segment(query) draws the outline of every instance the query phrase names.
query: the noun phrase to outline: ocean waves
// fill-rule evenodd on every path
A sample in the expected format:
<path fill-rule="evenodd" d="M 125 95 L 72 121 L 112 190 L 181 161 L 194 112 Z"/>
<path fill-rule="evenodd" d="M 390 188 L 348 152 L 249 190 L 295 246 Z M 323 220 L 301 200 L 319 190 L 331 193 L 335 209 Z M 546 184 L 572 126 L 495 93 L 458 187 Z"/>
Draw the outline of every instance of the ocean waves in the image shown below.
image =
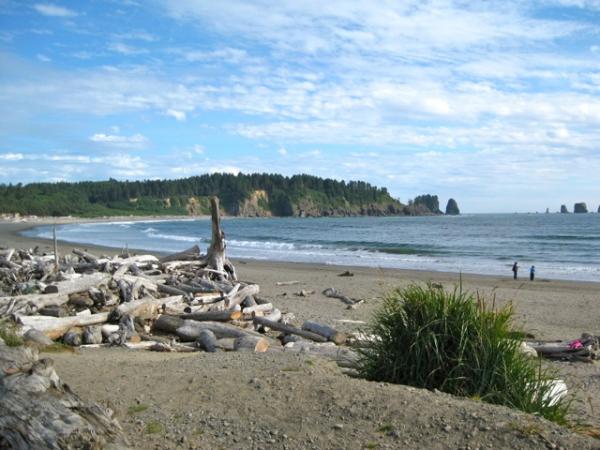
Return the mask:
<path fill-rule="evenodd" d="M 516 259 L 523 268 L 535 264 L 539 278 L 556 278 L 600 281 L 600 215 L 592 214 L 582 217 L 515 215 L 473 215 L 450 218 L 444 217 L 329 218 L 313 219 L 284 218 L 274 219 L 229 219 L 223 222 L 228 254 L 235 258 L 446 271 L 503 275 L 511 275 L 510 266 Z M 169 220 L 127 221 L 60 225 L 57 230 L 60 239 L 68 242 L 164 252 L 180 251 L 197 243 L 204 252 L 210 244 L 210 220 Z M 28 235 L 48 238 L 52 236 L 52 227 L 40 227 L 27 232 Z"/>

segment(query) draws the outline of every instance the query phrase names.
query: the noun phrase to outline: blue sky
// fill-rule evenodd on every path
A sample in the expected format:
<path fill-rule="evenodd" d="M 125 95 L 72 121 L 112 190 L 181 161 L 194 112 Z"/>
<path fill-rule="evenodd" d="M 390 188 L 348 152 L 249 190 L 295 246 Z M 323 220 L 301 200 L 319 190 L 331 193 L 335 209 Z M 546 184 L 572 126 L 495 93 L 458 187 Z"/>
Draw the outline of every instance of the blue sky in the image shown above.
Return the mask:
<path fill-rule="evenodd" d="M 0 0 L 0 183 L 121 179 L 177 178 L 210 172 L 306 173 L 340 179 L 361 179 L 386 188 L 403 201 L 423 193 L 438 194 L 442 203 L 454 196 L 464 212 L 541 211 L 584 200 L 595 211 L 600 201 L 600 0 L 496 1 L 276 1 L 112 0 L 47 2 Z"/>

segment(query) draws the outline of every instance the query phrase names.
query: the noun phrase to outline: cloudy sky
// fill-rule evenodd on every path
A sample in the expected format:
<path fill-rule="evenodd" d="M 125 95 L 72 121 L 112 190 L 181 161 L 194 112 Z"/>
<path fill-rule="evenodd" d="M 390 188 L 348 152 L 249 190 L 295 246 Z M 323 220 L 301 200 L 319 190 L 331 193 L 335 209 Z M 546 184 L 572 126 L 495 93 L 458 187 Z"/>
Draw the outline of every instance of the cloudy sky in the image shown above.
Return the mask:
<path fill-rule="evenodd" d="M 600 0 L 428 1 L 268 0 L 100 0 L 47 2 L 0 0 L 0 183 L 74 180 L 177 178 L 210 172 L 249 172 L 306 173 L 345 180 L 361 179 L 386 188 L 401 201 L 423 193 L 439 194 L 442 203 L 453 196 L 465 212 L 541 211 L 584 200 L 596 210 L 600 195 Z"/>

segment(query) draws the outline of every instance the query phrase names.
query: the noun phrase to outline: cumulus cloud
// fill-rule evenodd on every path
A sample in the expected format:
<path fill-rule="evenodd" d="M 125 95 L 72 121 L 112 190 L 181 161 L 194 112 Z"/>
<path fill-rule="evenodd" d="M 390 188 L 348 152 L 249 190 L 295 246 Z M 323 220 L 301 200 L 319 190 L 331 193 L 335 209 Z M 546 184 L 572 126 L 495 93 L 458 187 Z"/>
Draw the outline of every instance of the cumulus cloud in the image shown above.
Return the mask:
<path fill-rule="evenodd" d="M 21 153 L 3 153 L 5 154 L 0 154 L 0 159 L 8 161 L 13 161 L 22 160 L 25 156 Z"/>

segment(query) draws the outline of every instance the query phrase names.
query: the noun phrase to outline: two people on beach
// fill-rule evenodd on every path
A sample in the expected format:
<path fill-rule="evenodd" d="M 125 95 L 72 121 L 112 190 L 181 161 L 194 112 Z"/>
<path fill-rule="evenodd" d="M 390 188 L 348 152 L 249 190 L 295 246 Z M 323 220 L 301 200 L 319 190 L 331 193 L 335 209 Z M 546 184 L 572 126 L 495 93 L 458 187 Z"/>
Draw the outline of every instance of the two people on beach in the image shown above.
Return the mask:
<path fill-rule="evenodd" d="M 518 275 L 518 271 L 519 267 L 517 262 L 515 261 L 512 267 L 513 277 L 516 281 Z M 532 265 L 529 270 L 529 277 L 530 281 L 534 281 L 535 277 L 535 267 L 536 266 Z"/>

